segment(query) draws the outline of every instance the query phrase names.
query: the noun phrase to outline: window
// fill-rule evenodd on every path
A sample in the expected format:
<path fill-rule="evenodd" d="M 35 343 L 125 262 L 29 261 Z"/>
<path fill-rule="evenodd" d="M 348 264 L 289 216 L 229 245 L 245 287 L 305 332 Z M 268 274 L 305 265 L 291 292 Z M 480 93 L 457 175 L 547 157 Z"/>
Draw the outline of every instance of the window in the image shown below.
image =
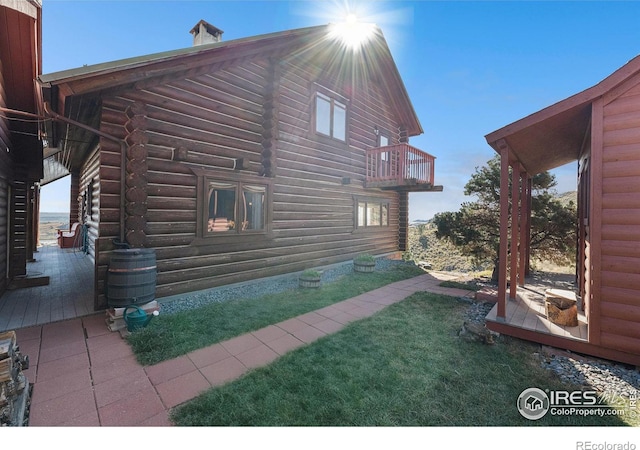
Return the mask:
<path fill-rule="evenodd" d="M 346 142 L 347 120 L 347 109 L 346 102 L 338 100 L 327 95 L 317 92 L 315 102 L 315 132 L 341 141 Z"/>
<path fill-rule="evenodd" d="M 208 195 L 207 234 L 212 234 L 233 232 L 237 233 L 257 231 L 264 231 L 266 222 L 266 204 L 267 186 L 261 185 L 245 184 L 241 182 L 230 182 L 208 181 Z"/>
<path fill-rule="evenodd" d="M 389 202 L 382 200 L 363 200 L 361 199 L 357 201 L 357 216 L 356 220 L 357 228 L 389 226 Z"/>

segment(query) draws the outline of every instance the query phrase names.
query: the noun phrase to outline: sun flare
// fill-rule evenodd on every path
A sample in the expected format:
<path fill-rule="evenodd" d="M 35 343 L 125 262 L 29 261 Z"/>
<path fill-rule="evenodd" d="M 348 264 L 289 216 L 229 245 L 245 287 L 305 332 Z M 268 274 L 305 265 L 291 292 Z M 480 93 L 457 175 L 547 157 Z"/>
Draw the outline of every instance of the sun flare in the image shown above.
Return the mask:
<path fill-rule="evenodd" d="M 374 24 L 359 21 L 356 15 L 352 13 L 348 13 L 342 22 L 335 23 L 331 25 L 331 37 L 339 40 L 348 48 L 354 51 L 358 51 L 372 36 L 375 28 Z"/>

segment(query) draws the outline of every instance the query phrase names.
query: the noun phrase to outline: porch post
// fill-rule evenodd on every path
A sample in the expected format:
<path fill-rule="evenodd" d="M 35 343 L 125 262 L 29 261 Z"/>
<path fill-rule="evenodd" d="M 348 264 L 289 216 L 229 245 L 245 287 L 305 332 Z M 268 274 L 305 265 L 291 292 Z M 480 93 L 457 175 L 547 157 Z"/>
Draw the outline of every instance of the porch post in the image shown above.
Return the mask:
<path fill-rule="evenodd" d="M 398 242 L 398 251 L 406 251 L 408 247 L 408 239 L 409 217 L 409 200 L 408 202 L 409 194 L 407 191 L 401 191 L 398 193 L 399 201 L 399 219 Z"/>
<path fill-rule="evenodd" d="M 525 255 L 524 273 L 525 277 L 530 275 L 530 253 L 531 231 L 531 224 L 532 202 L 532 177 L 530 176 L 528 177 L 527 188 L 526 201 L 527 207 L 525 221 Z"/>
<path fill-rule="evenodd" d="M 80 209 L 78 199 L 80 192 L 80 177 L 79 172 L 75 171 L 70 174 L 71 178 L 70 183 L 70 200 L 69 227 L 73 226 L 73 223 L 81 221 L 80 213 Z"/>
<path fill-rule="evenodd" d="M 511 238 L 510 271 L 510 290 L 509 295 L 510 299 L 515 299 L 517 294 L 518 276 L 519 272 L 518 265 L 520 248 L 519 244 L 520 208 L 520 165 L 517 161 L 512 164 L 512 178 L 511 201 Z"/>
<path fill-rule="evenodd" d="M 501 174 L 500 177 L 500 239 L 498 259 L 499 268 L 498 283 L 498 300 L 497 317 L 503 320 L 506 318 L 506 303 L 507 271 L 508 240 L 509 198 L 509 150 L 506 142 L 502 141 L 500 145 Z"/>
<path fill-rule="evenodd" d="M 520 235 L 519 258 L 520 258 L 518 275 L 519 279 L 519 286 L 525 286 L 525 277 L 526 267 L 528 264 L 528 251 L 529 243 L 527 238 L 528 234 L 530 211 L 530 183 L 529 185 L 530 178 L 526 172 L 523 169 L 520 173 L 520 180 L 522 192 L 521 197 L 520 230 Z"/>
<path fill-rule="evenodd" d="M 33 182 L 29 181 L 27 184 L 26 193 L 26 205 L 25 240 L 26 262 L 34 262 L 34 245 L 33 222 L 34 215 L 33 202 L 34 198 L 33 187 Z"/>
<path fill-rule="evenodd" d="M 40 196 L 41 190 L 39 183 L 34 183 L 34 195 L 32 204 L 33 212 L 32 232 L 33 234 L 33 251 L 35 252 L 39 251 L 37 249 L 40 243 L 39 225 L 40 207 Z"/>

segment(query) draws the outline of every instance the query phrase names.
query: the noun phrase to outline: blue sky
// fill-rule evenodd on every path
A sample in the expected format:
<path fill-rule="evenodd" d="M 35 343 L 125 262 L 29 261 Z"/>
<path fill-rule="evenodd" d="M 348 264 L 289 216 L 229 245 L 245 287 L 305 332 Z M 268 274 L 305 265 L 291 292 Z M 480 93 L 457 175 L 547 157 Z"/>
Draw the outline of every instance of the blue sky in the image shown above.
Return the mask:
<path fill-rule="evenodd" d="M 596 84 L 640 53 L 640 2 L 630 1 L 382 1 L 308 0 L 290 1 L 268 0 L 255 1 L 91 0 L 43 0 L 43 73 L 49 73 L 76 67 L 192 46 L 189 31 L 201 18 L 224 30 L 224 40 L 340 21 L 350 9 L 364 20 L 376 23 L 383 31 L 425 133 L 411 139 L 411 144 L 436 156 L 436 183 L 445 186 L 442 193 L 410 194 L 410 220 L 431 218 L 437 212 L 457 210 L 462 201 L 471 200 L 463 195 L 463 187 L 475 169 L 495 155 L 483 137 L 490 132 Z M 41 211 L 62 211 L 68 208 L 68 178 L 43 188 Z M 575 165 L 556 170 L 559 192 L 575 189 Z"/>

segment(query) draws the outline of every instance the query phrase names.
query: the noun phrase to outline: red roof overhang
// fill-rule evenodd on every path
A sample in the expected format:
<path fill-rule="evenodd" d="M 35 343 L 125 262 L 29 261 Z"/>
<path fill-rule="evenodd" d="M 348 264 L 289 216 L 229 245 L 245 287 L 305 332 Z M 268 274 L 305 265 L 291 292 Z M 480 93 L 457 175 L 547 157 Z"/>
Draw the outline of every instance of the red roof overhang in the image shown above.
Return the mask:
<path fill-rule="evenodd" d="M 640 72 L 640 55 L 596 85 L 590 88 L 495 131 L 485 136 L 487 142 L 498 152 L 506 145 L 510 150 L 511 156 L 519 161 L 530 175 L 546 171 L 577 160 L 590 132 L 592 103 L 597 99 L 624 86 L 626 81 Z"/>

